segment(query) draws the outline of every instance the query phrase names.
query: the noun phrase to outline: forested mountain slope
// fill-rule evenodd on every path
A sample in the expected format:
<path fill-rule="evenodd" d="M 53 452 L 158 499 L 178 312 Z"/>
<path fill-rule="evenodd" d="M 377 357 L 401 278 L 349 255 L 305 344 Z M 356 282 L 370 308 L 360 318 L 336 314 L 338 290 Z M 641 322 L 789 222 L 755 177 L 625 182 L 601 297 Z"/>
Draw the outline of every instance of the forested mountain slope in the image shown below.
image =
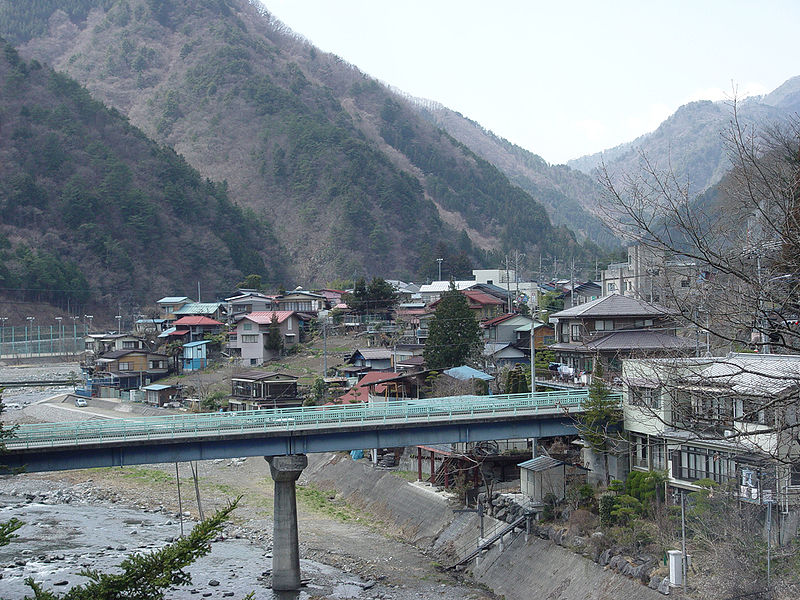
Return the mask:
<path fill-rule="evenodd" d="M 539 156 L 506 140 L 495 135 L 477 123 L 443 106 L 432 103 L 415 101 L 417 108 L 438 126 L 466 145 L 477 154 L 500 169 L 512 183 L 520 187 L 545 207 L 552 222 L 557 225 L 566 225 L 581 236 L 605 246 L 614 246 L 620 243 L 603 224 L 596 213 L 603 191 L 595 178 L 565 165 L 551 165 Z"/>
<path fill-rule="evenodd" d="M 273 223 L 276 236 L 287 249 L 287 270 L 306 283 L 324 283 L 327 279 L 365 272 L 398 277 L 416 277 L 434 272 L 436 257 L 445 257 L 444 273 L 461 276 L 471 263 L 496 264 L 501 254 L 512 249 L 547 255 L 593 257 L 599 249 L 579 244 L 571 230 L 552 226 L 542 205 L 512 183 L 499 170 L 419 115 L 407 102 L 336 57 L 318 51 L 245 0 L 31 0 L 23 7 L 13 0 L 0 0 L 0 32 L 17 42 L 23 54 L 52 64 L 80 80 L 96 97 L 118 108 L 155 140 L 172 146 L 206 177 L 228 182 L 231 198 Z"/>
<path fill-rule="evenodd" d="M 625 174 L 636 175 L 641 171 L 642 154 L 660 171 L 672 170 L 680 181 L 688 182 L 693 195 L 701 193 L 721 180 L 731 167 L 726 139 L 734 117 L 734 104 L 729 101 L 697 101 L 682 106 L 653 132 L 644 135 L 631 142 L 594 154 L 569 161 L 568 165 L 595 176 L 604 162 L 613 182 L 621 182 Z M 736 104 L 736 115 L 740 127 L 758 129 L 785 122 L 800 111 L 800 77 L 794 77 L 766 96 L 746 98 Z"/>
<path fill-rule="evenodd" d="M 168 293 L 191 292 L 201 280 L 206 291 L 227 292 L 248 273 L 260 273 L 266 279 L 283 277 L 281 251 L 268 225 L 231 202 L 224 185 L 206 180 L 171 149 L 153 142 L 116 110 L 109 110 L 76 81 L 37 62 L 22 60 L 12 46 L 0 38 L 0 294 L 7 300 L 42 301 L 65 307 L 101 299 L 126 308 Z"/>

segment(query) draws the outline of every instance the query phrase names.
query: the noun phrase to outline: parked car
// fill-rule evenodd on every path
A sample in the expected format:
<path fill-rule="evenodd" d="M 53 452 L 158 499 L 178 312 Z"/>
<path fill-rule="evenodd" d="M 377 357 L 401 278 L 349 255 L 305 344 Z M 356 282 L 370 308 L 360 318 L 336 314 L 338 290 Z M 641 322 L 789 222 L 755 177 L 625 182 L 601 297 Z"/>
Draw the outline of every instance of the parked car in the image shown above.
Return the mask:
<path fill-rule="evenodd" d="M 75 406 L 78 407 L 86 407 L 87 403 L 85 399 L 81 398 L 77 398 L 75 401 Z"/>

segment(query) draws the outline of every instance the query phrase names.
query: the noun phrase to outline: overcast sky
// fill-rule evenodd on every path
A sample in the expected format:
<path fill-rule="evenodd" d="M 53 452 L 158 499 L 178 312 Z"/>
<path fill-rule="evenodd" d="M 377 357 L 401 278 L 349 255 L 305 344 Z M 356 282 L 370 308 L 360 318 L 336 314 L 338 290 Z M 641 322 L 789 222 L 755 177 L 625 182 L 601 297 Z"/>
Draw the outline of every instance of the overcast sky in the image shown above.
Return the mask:
<path fill-rule="evenodd" d="M 735 85 L 739 96 L 766 93 L 799 73 L 796 26 L 800 25 L 800 3 L 796 0 L 718 0 L 621 1 L 605 0 L 497 0 L 493 2 L 469 0 L 260 0 L 272 14 L 323 51 L 334 53 L 365 72 L 412 95 L 438 101 L 554 164 L 621 144 L 651 130 L 683 104 L 692 100 L 730 98 Z"/>

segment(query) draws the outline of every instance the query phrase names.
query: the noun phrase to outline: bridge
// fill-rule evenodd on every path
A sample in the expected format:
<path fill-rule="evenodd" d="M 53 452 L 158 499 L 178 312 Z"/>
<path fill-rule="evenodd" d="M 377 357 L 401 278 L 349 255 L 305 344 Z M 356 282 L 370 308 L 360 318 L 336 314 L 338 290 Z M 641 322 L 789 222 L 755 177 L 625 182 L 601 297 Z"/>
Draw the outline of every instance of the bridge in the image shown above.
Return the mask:
<path fill-rule="evenodd" d="M 295 497 L 295 482 L 307 463 L 306 453 L 429 444 L 546 437 L 576 434 L 574 417 L 581 412 L 588 393 L 585 389 L 560 391 L 491 396 L 456 396 L 444 398 L 376 401 L 358 405 L 333 405 L 190 415 L 20 425 L 6 444 L 7 451 L 2 460 L 6 469 L 20 468 L 30 472 L 187 461 L 262 455 L 268 460 L 275 486 L 273 590 L 298 590 L 300 579 Z"/>

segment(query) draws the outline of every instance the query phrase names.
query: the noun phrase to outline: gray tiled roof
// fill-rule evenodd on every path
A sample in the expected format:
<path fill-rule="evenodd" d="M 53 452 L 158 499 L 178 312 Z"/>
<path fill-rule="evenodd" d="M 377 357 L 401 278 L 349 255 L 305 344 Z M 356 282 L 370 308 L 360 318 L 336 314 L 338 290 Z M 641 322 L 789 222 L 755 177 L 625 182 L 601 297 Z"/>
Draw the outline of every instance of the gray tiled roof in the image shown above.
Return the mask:
<path fill-rule="evenodd" d="M 587 350 L 607 351 L 616 350 L 653 350 L 686 349 L 696 346 L 694 341 L 659 331 L 647 330 L 622 330 L 613 332 L 587 343 L 586 346 Z"/>
<path fill-rule="evenodd" d="M 657 305 L 648 303 L 642 300 L 628 296 L 613 294 L 552 314 L 551 317 L 560 319 L 565 318 L 599 318 L 620 316 L 633 317 L 654 317 L 670 315 L 674 313 L 667 308 Z"/>

